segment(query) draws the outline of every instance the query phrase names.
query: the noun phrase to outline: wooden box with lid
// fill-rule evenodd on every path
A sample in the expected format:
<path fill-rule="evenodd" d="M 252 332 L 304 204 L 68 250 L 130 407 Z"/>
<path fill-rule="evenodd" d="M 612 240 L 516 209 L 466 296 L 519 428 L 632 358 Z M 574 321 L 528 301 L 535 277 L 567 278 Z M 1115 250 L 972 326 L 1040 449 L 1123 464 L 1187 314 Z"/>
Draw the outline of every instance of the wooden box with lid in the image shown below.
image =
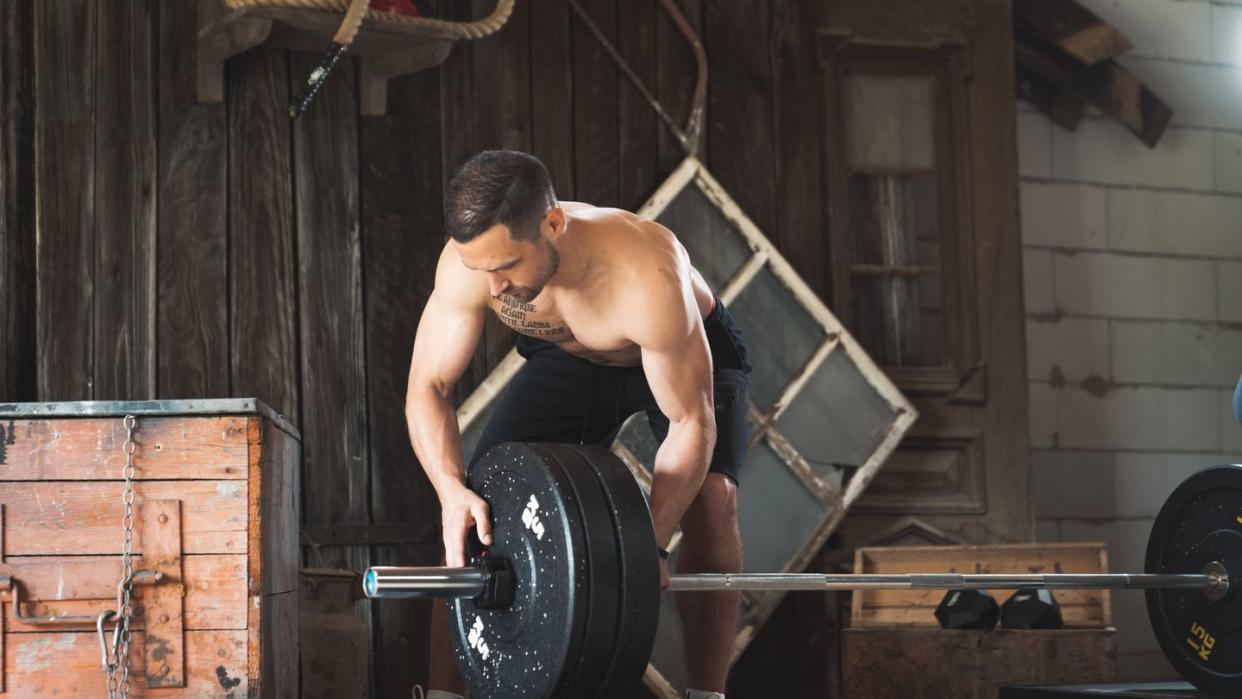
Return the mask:
<path fill-rule="evenodd" d="M 128 657 L 128 696 L 294 697 L 298 695 L 299 435 L 285 420 L 255 399 L 0 404 L 0 600 L 0 697 L 54 696 L 79 697 L 108 696 L 109 677 L 104 663 L 113 664 L 117 683 L 126 669 L 115 658 Z M 127 586 L 131 591 L 128 655 L 114 635 Z M 123 575 L 127 547 L 131 576 Z"/>

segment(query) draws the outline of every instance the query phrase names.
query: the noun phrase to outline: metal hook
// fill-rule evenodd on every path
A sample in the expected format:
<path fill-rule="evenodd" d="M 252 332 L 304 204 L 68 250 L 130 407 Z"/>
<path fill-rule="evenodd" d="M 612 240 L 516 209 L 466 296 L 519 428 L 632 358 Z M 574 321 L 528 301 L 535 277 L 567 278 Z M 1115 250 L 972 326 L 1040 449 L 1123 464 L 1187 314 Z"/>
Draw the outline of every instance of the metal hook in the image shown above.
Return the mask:
<path fill-rule="evenodd" d="M 109 618 L 118 614 L 113 610 L 104 610 L 96 619 L 95 623 L 101 651 L 101 665 L 104 670 L 111 672 L 116 666 L 112 661 L 114 655 L 109 653 L 108 645 L 104 625 Z"/>

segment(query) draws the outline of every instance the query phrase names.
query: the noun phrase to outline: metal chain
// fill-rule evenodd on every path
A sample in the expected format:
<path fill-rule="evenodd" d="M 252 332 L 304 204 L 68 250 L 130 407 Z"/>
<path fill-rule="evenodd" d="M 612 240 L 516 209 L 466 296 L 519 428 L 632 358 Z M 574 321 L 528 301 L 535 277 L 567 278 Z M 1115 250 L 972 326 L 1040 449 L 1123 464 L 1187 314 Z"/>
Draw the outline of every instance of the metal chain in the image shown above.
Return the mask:
<path fill-rule="evenodd" d="M 122 472 L 124 484 L 121 500 L 124 508 L 122 520 L 123 537 L 122 550 L 122 574 L 114 634 L 115 660 L 104 664 L 108 677 L 108 699 L 124 699 L 128 697 L 130 687 L 128 678 L 130 661 L 129 653 L 131 638 L 130 622 L 133 613 L 132 596 L 133 566 L 132 562 L 134 519 L 134 478 L 135 474 L 134 457 L 136 446 L 133 436 L 136 422 L 134 415 L 125 415 L 126 440 L 124 447 L 126 462 Z"/>

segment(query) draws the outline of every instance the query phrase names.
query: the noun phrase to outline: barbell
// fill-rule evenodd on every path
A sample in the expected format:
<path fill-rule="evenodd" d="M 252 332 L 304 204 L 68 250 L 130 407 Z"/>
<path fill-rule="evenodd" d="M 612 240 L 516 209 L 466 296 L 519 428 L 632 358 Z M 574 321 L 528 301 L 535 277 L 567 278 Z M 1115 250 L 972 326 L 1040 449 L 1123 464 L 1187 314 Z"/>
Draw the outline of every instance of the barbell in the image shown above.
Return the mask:
<path fill-rule="evenodd" d="M 475 539 L 467 543 L 472 565 L 461 567 L 371 567 L 363 577 L 364 594 L 372 598 L 443 598 L 452 600 L 451 636 L 458 663 L 474 697 L 627 697 L 633 695 L 652 650 L 657 628 L 659 601 L 659 560 L 648 507 L 637 481 L 617 457 L 604 448 L 572 445 L 506 443 L 491 449 L 471 470 L 467 484 L 489 504 L 494 544 L 484 549 Z M 694 574 L 671 576 L 671 591 L 907 589 L 1144 589 L 1154 635 L 1174 668 L 1198 689 L 1215 694 L 1242 696 L 1242 466 L 1227 465 L 1205 468 L 1178 486 L 1162 506 L 1149 537 L 1144 574 L 986 574 L 920 573 L 900 575 L 793 573 Z"/>

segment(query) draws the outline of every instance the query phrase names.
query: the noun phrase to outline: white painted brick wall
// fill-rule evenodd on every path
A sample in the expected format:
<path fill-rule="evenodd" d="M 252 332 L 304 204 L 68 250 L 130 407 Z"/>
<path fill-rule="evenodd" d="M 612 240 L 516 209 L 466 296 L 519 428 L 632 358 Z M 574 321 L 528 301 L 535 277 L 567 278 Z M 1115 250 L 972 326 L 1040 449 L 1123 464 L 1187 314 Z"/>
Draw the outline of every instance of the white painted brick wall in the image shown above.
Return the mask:
<path fill-rule="evenodd" d="M 1120 383 L 1139 384 L 1220 386 L 1231 388 L 1236 384 L 1242 357 L 1242 329 L 1213 324 L 1129 321 L 1113 320 L 1111 324 L 1111 364 L 1113 380 Z"/>
<path fill-rule="evenodd" d="M 1231 415 L 1232 388 L 1242 370 L 1242 0 L 1080 0 L 1128 35 L 1136 47 L 1118 61 L 1175 108 L 1174 120 L 1155 149 L 1148 148 L 1117 122 L 1092 108 L 1076 132 L 1066 132 L 1025 103 L 1020 103 L 1017 123 L 1024 257 L 1033 497 L 1039 541 L 1106 541 L 1113 571 L 1142 571 L 1147 538 L 1155 516 L 1171 489 L 1201 467 L 1242 461 L 1242 431 Z M 1116 591 L 1112 596 L 1122 678 L 1136 680 L 1174 677 L 1150 630 L 1143 595 Z"/>
<path fill-rule="evenodd" d="M 1215 182 L 1217 191 L 1237 194 L 1242 192 L 1242 134 L 1231 132 L 1216 132 L 1214 136 L 1215 148 Z"/>
<path fill-rule="evenodd" d="M 1188 319 L 1215 320 L 1217 316 L 1216 266 L 1212 261 L 1094 253 L 1056 252 L 1052 254 L 1056 305 L 1063 312 L 1095 316 L 1164 319 Z"/>
<path fill-rule="evenodd" d="M 1028 388 L 1028 398 L 1029 406 L 1028 417 L 1031 444 L 1032 448 L 1049 448 L 1057 446 L 1056 422 L 1056 400 L 1057 392 L 1046 383 L 1031 383 Z"/>
<path fill-rule="evenodd" d="M 1242 6 L 1237 6 L 1218 3 L 1212 3 L 1212 60 L 1220 64 L 1242 65 Z"/>
<path fill-rule="evenodd" d="M 1168 453 L 1118 452 L 1114 455 L 1116 467 L 1114 507 L 1116 516 L 1122 518 L 1155 518 L 1168 493 L 1188 477 L 1208 466 L 1236 462 L 1237 454 Z"/>
<path fill-rule="evenodd" d="M 1089 118 L 1083 120 L 1075 132 L 1068 132 L 1057 127 L 1052 130 L 1052 177 L 1057 180 L 1203 191 L 1210 190 L 1213 182 L 1213 132 L 1209 130 L 1171 127 L 1166 130 L 1157 149 L 1148 149 L 1137 141 L 1136 137 L 1113 120 Z"/>
<path fill-rule="evenodd" d="M 1168 192 L 1134 189 L 1112 189 L 1107 192 L 1107 247 L 1114 250 L 1212 257 L 1229 257 L 1242 258 L 1242 197 L 1179 192 Z M 1086 247 L 1097 247 L 1095 237 L 1090 237 Z M 1024 229 L 1024 241 L 1028 244 L 1037 244 L 1026 238 Z"/>
<path fill-rule="evenodd" d="M 1063 519 L 1098 519 L 1113 518 L 1116 514 L 1114 506 L 1115 474 L 1114 453 L 1095 451 L 1035 450 L 1032 454 L 1033 488 L 1032 497 L 1040 517 Z M 1073 487 L 1065 487 L 1065 483 L 1074 483 Z"/>
<path fill-rule="evenodd" d="M 1242 262 L 1222 261 L 1217 264 L 1218 299 L 1219 319 L 1228 322 L 1242 322 Z"/>
<path fill-rule="evenodd" d="M 1026 324 L 1027 340 L 1028 376 L 1032 379 L 1041 379 L 1051 382 L 1062 380 L 1081 382 L 1093 377 L 1099 380 L 1109 376 L 1109 320 L 1100 318 L 1063 317 L 1056 320 L 1029 318 Z"/>
<path fill-rule="evenodd" d="M 1173 450 L 1216 451 L 1221 441 L 1221 427 L 1219 417 L 1219 392 L 1211 389 L 1164 388 L 1151 386 L 1130 387 L 1110 386 L 1102 396 L 1071 385 L 1057 392 L 1055 403 L 1057 441 L 1061 447 L 1130 450 Z"/>
<path fill-rule="evenodd" d="M 1020 188 L 1021 225 L 1025 244 L 1055 247 L 1086 248 L 1106 248 L 1106 191 L 1103 187 L 1088 185 L 1066 185 L 1050 183 L 1024 182 Z"/>
<path fill-rule="evenodd" d="M 1025 306 L 1027 314 L 1053 314 L 1056 308 L 1053 284 L 1053 271 L 1051 254 L 1047 251 L 1028 248 L 1023 250 L 1023 273 Z"/>

